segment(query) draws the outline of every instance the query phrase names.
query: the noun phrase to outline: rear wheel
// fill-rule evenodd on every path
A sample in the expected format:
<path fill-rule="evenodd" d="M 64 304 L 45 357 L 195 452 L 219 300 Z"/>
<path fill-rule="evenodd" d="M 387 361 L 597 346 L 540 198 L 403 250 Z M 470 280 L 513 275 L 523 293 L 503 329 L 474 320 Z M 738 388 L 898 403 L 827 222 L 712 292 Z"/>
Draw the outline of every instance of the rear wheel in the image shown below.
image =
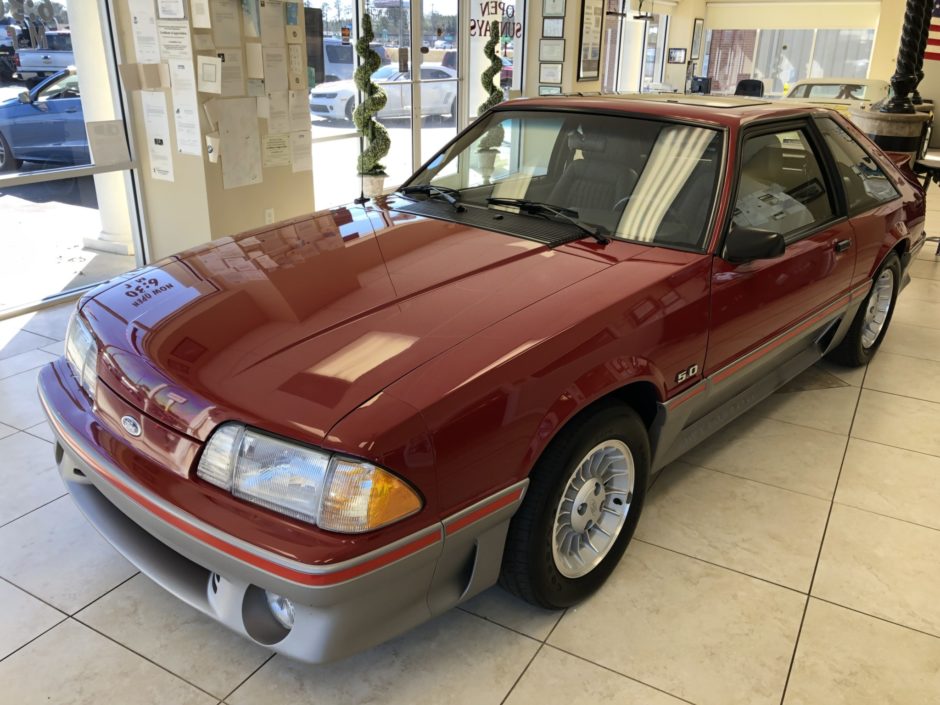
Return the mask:
<path fill-rule="evenodd" d="M 507 590 L 532 603 L 547 608 L 564 608 L 580 602 L 601 586 L 615 567 L 632 537 L 643 505 L 650 466 L 650 450 L 646 429 L 635 411 L 619 404 L 604 403 L 578 417 L 560 432 L 533 469 L 528 492 L 522 506 L 511 522 L 504 555 L 500 582 Z"/>
<path fill-rule="evenodd" d="M 873 285 L 867 298 L 858 311 L 848 332 L 843 340 L 829 355 L 833 361 L 849 366 L 861 366 L 867 364 L 875 354 L 887 331 L 893 312 L 901 278 L 900 261 L 897 255 L 893 252 L 888 255 L 875 276 Z"/>
<path fill-rule="evenodd" d="M 353 114 L 355 106 L 354 105 L 354 101 L 351 97 L 347 102 L 345 108 L 345 119 L 350 122 L 353 122 Z"/>
<path fill-rule="evenodd" d="M 0 172 L 8 172 L 18 170 L 22 164 L 22 161 L 15 158 L 8 142 L 2 133 L 0 133 Z"/>

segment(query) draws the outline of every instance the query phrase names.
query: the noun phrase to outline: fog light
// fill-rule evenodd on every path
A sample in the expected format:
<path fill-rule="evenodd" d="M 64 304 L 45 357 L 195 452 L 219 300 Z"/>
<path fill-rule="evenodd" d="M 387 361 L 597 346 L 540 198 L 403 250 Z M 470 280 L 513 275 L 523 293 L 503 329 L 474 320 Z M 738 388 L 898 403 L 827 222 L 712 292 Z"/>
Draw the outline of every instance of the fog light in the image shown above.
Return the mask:
<path fill-rule="evenodd" d="M 280 625 L 289 630 L 292 628 L 294 621 L 294 607 L 292 601 L 287 598 L 265 590 L 265 595 L 269 609 L 274 617 Z"/>

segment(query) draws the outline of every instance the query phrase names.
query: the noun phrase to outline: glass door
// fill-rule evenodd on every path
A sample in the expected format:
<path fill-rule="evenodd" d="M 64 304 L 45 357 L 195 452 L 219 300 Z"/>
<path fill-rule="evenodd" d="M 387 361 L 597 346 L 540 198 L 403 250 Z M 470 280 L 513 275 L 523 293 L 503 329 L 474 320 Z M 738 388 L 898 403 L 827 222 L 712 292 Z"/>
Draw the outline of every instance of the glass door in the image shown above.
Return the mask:
<path fill-rule="evenodd" d="M 143 261 L 123 103 L 116 77 L 114 46 L 105 4 L 83 0 L 62 1 L 41 17 L 33 4 L 13 6 L 0 4 L 0 31 L 5 42 L 0 42 L 0 231 L 3 250 L 0 259 L 0 319 L 77 296 L 79 291 L 132 268 Z M 6 342 L 0 334 L 0 358 Z"/>
<path fill-rule="evenodd" d="M 458 62 L 459 0 L 425 0 L 414 3 L 421 8 L 420 76 L 415 89 L 420 99 L 420 125 L 416 167 L 425 162 L 456 135 L 458 111 Z"/>

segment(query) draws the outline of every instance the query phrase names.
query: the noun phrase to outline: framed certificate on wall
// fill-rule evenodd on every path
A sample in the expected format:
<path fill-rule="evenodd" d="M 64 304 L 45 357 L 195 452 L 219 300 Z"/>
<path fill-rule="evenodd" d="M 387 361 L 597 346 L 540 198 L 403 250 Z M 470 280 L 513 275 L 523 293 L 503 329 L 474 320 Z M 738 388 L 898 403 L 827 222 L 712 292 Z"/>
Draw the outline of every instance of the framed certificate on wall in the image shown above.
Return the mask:
<path fill-rule="evenodd" d="M 546 39 L 544 38 L 540 40 L 539 49 L 539 60 L 545 62 L 564 62 L 564 51 L 565 39 Z"/>
<path fill-rule="evenodd" d="M 559 38 L 563 37 L 564 31 L 564 22 L 563 18 L 547 18 L 543 18 L 543 37 L 552 38 Z"/>
<path fill-rule="evenodd" d="M 560 84 L 562 81 L 562 63 L 542 63 L 540 66 L 539 82 L 543 84 Z"/>
<path fill-rule="evenodd" d="M 543 0 L 543 8 L 542 15 L 548 17 L 563 17 L 565 13 L 565 0 Z"/>

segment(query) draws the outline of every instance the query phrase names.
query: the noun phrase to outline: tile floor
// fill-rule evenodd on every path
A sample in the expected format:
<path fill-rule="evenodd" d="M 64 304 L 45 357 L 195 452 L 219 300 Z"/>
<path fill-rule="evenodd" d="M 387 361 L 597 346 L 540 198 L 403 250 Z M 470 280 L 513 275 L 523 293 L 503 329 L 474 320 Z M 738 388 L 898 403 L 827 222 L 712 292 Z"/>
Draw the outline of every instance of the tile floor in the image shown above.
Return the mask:
<path fill-rule="evenodd" d="M 920 257 L 882 350 L 867 370 L 847 370 L 821 363 L 665 471 L 654 485 L 634 542 L 607 585 L 584 605 L 563 613 L 541 612 L 495 589 L 388 644 L 337 664 L 315 667 L 299 665 L 247 643 L 168 596 L 115 553 L 80 517 L 53 470 L 52 443 L 34 392 L 37 369 L 61 352 L 67 310 L 54 310 L 0 323 L 0 510 L 0 705 L 56 703 L 287 705 L 299 703 L 522 704 L 598 702 L 651 705 L 912 704 L 940 702 L 940 376 L 940 262 L 929 252 Z"/>

